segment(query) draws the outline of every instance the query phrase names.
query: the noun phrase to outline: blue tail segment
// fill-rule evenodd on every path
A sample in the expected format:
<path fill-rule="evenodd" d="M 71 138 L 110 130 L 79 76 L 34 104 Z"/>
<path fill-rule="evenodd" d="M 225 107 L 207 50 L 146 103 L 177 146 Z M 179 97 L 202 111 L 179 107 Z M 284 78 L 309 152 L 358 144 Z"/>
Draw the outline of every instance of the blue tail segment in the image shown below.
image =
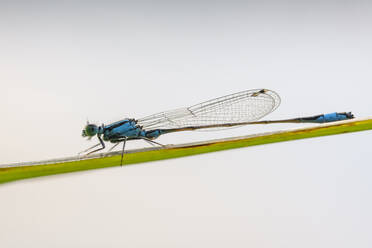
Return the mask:
<path fill-rule="evenodd" d="M 301 123 L 302 122 L 311 123 L 324 123 L 338 121 L 342 120 L 353 119 L 354 117 L 354 115 L 350 112 L 346 112 L 340 113 L 334 112 L 336 113 L 331 113 L 314 116 L 310 117 L 300 118 Z"/>

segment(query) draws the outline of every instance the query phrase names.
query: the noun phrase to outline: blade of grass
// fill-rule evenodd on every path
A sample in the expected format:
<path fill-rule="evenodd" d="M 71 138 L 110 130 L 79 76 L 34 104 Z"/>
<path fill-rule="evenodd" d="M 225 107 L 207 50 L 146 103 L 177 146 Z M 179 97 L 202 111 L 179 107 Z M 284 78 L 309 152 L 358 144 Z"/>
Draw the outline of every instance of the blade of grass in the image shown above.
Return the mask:
<path fill-rule="evenodd" d="M 322 125 L 318 125 L 313 127 L 267 133 L 248 136 L 231 138 L 223 140 L 216 140 L 175 146 L 162 149 L 141 151 L 129 153 L 125 155 L 125 165 L 182 157 L 218 151 L 279 142 L 331 135 L 354 132 L 363 131 L 372 129 L 372 118 L 367 119 L 357 119 Z M 120 166 L 120 154 L 114 156 L 89 159 L 83 160 L 26 166 L 21 166 L 0 168 L 0 183 L 10 182 L 17 180 L 57 174 L 88 170 L 116 166 Z"/>

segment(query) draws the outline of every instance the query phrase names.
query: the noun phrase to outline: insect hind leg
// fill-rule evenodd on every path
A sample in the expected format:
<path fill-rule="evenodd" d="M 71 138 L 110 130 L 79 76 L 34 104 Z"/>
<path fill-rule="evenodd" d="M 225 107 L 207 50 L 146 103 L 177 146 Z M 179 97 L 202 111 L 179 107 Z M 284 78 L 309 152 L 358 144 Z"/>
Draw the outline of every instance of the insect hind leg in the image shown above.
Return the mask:
<path fill-rule="evenodd" d="M 154 144 L 158 145 L 162 147 L 166 147 L 166 146 L 160 143 L 154 141 L 145 137 L 141 137 L 141 139 L 145 140 L 147 142 L 153 146 L 154 146 Z"/>

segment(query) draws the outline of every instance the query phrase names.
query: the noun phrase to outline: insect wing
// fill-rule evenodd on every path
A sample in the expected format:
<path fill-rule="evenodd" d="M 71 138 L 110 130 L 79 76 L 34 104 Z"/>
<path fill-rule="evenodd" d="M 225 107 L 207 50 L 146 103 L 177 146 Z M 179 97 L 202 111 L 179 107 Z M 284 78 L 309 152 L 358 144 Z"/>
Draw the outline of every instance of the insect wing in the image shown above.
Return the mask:
<path fill-rule="evenodd" d="M 210 100 L 187 108 L 184 108 L 158 113 L 138 120 L 138 124 L 142 126 L 146 130 L 177 128 L 192 126 L 199 126 L 215 124 L 232 123 L 255 121 L 274 111 L 280 104 L 280 98 L 278 94 L 273 91 L 265 89 L 257 89 L 253 90 L 248 90 Z M 225 128 L 217 128 L 220 129 L 227 129 Z"/>

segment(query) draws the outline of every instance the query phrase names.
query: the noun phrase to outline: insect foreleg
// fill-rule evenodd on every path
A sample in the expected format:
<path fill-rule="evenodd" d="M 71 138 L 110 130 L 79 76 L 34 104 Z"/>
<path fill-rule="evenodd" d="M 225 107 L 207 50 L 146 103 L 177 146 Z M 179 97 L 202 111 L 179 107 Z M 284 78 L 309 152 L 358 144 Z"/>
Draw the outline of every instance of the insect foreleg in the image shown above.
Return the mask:
<path fill-rule="evenodd" d="M 85 155 L 88 155 L 94 153 L 101 150 L 105 148 L 105 145 L 103 141 L 99 135 L 97 135 L 98 138 L 102 147 L 90 152 Z"/>
<path fill-rule="evenodd" d="M 85 150 L 78 153 L 79 156 L 81 153 L 87 152 L 92 149 L 100 145 L 102 143 L 99 143 Z"/>

